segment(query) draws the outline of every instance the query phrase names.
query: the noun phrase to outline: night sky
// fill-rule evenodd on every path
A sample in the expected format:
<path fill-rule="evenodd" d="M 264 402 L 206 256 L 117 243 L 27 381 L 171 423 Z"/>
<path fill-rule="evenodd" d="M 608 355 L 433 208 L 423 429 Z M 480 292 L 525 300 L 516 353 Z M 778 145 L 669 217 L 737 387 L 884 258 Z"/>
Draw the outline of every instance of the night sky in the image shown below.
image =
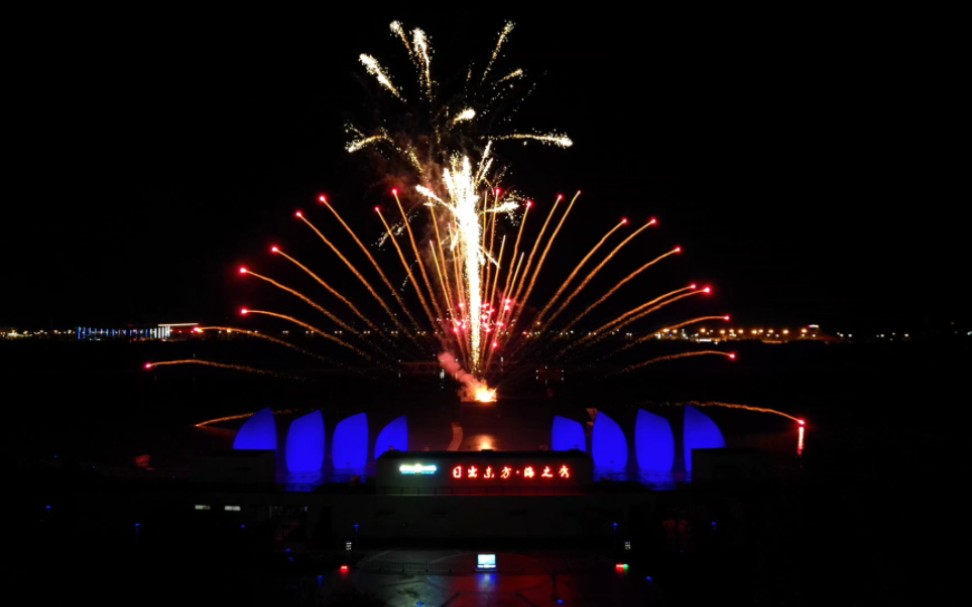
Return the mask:
<path fill-rule="evenodd" d="M 402 68 L 404 55 L 386 27 L 393 18 L 425 29 L 432 39 L 440 81 L 488 53 L 505 18 L 517 21 L 503 66 L 524 66 L 538 87 L 525 103 L 518 124 L 565 131 L 576 141 L 573 148 L 500 149 L 513 163 L 512 181 L 540 202 L 581 188 L 585 208 L 573 230 L 606 229 L 621 216 L 662 220 L 652 246 L 684 245 L 686 253 L 675 268 L 687 278 L 709 279 L 719 288 L 711 312 L 730 312 L 742 323 L 821 324 L 825 330 L 923 329 L 959 319 L 963 227 L 954 215 L 968 200 L 952 187 L 960 158 L 952 153 L 959 84 L 951 74 L 949 39 L 904 16 L 798 14 L 655 16 L 640 21 L 620 13 L 561 15 L 548 20 L 482 11 L 433 16 L 359 10 L 361 18 L 338 21 L 294 14 L 158 15 L 77 14 L 23 20 L 8 60 L 2 298 L 0 326 L 47 328 L 231 319 L 242 298 L 236 266 L 264 259 L 267 245 L 309 239 L 291 215 L 296 208 L 312 209 L 317 192 L 326 192 L 365 235 L 381 229 L 367 210 L 384 201 L 368 159 L 344 153 L 344 119 L 360 115 L 373 90 L 355 58 L 364 51 Z"/>

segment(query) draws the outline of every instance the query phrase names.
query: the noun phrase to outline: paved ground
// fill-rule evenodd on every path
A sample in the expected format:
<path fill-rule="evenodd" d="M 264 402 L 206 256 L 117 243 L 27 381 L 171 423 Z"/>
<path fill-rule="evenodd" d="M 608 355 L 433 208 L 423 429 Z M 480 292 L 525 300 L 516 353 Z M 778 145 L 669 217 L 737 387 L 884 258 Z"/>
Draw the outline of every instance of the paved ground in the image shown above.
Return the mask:
<path fill-rule="evenodd" d="M 318 597 L 324 604 L 340 604 L 344 601 L 370 601 L 353 603 L 408 607 L 537 606 L 579 605 L 657 605 L 657 590 L 643 572 L 617 572 L 614 564 L 603 556 L 589 553 L 497 553 L 497 572 L 476 572 L 476 554 L 455 550 L 414 551 L 410 550 L 389 550 L 366 555 L 345 573 L 331 572 L 317 579 Z"/>

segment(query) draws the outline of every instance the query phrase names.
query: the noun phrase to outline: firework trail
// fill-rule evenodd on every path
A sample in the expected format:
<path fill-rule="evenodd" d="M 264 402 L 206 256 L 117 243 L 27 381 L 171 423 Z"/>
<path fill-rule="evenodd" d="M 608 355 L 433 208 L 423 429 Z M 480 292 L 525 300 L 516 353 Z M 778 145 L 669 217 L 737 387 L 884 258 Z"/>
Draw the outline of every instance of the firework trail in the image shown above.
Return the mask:
<path fill-rule="evenodd" d="M 805 420 L 775 409 L 748 405 L 715 401 L 691 401 L 684 404 L 700 407 L 715 407 L 731 409 L 743 410 L 780 416 L 796 422 L 801 426 L 805 426 Z"/>
<path fill-rule="evenodd" d="M 199 428 L 204 428 L 216 424 L 239 420 L 248 419 L 257 414 L 255 412 L 246 413 L 226 416 L 210 419 L 194 424 L 194 427 Z M 273 410 L 274 415 L 288 415 L 301 412 L 301 410 L 293 409 L 286 409 L 282 410 Z"/>
<path fill-rule="evenodd" d="M 780 410 L 766 407 L 759 407 L 745 404 L 731 403 L 716 401 L 690 401 L 681 403 L 671 403 L 675 406 L 711 407 L 747 411 L 778 416 L 794 421 L 797 425 L 797 439 L 795 451 L 798 456 L 802 456 L 805 449 L 805 442 L 807 427 L 807 421 L 803 418 L 797 417 Z"/>
<path fill-rule="evenodd" d="M 731 319 L 729 315 L 720 315 L 716 316 L 702 316 L 689 319 L 670 325 L 661 328 L 634 340 L 626 344 L 617 351 L 622 352 L 647 342 L 661 338 L 667 335 L 670 335 L 682 328 L 703 322 L 714 320 L 722 320 L 727 322 Z"/>
<path fill-rule="evenodd" d="M 717 315 L 713 316 L 703 316 L 690 319 L 671 325 L 661 328 L 652 335 L 648 336 L 649 339 L 654 338 L 666 332 L 672 332 L 691 325 L 712 320 L 720 320 L 728 322 L 730 319 L 730 315 Z"/>
<path fill-rule="evenodd" d="M 627 373 L 655 364 L 663 362 L 687 358 L 705 356 L 721 356 L 734 361 L 736 357 L 735 353 L 713 350 L 701 350 L 697 351 L 685 352 L 660 356 L 629 365 L 621 369 L 618 373 Z"/>
<path fill-rule="evenodd" d="M 335 366 L 344 366 L 342 363 L 301 347 L 282 339 L 256 331 L 226 326 L 204 326 L 202 327 L 196 327 L 193 331 L 201 334 L 207 332 L 224 332 L 231 335 L 235 334 L 268 342 L 281 346 L 299 353 L 310 358 L 314 358 L 323 363 Z"/>
<path fill-rule="evenodd" d="M 181 359 L 177 360 L 173 360 L 150 362 L 145 363 L 144 370 L 153 370 L 160 367 L 182 365 L 196 365 L 236 371 L 247 373 L 271 376 L 282 378 L 291 378 L 292 376 L 270 370 L 242 365 L 225 363 L 200 359 Z"/>

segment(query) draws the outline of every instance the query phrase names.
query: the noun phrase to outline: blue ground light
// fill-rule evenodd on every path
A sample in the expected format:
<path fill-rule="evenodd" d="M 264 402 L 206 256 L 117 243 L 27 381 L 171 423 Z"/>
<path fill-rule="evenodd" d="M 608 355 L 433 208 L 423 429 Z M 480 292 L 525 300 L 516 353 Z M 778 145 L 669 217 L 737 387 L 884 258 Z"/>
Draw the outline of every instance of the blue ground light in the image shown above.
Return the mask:
<path fill-rule="evenodd" d="M 293 474 L 308 473 L 319 473 L 323 465 L 325 454 L 325 425 L 321 411 L 314 411 L 294 420 L 289 427 L 286 442 L 286 462 L 288 471 Z"/>
<path fill-rule="evenodd" d="M 671 475 L 675 457 L 675 445 L 673 432 L 669 420 L 639 408 L 636 420 L 635 431 L 635 442 L 637 463 L 641 471 L 650 475 L 667 476 Z"/>
<path fill-rule="evenodd" d="M 585 452 L 587 452 L 586 438 L 582 424 L 578 421 L 572 420 L 561 416 L 555 415 L 553 419 L 552 431 L 551 450 L 556 451 L 564 451 L 575 449 Z"/>
<path fill-rule="evenodd" d="M 376 439 L 374 451 L 374 458 L 377 460 L 381 455 L 390 450 L 408 451 L 409 449 L 407 420 L 405 416 L 400 416 L 387 424 L 381 431 Z"/>
<path fill-rule="evenodd" d="M 270 408 L 263 408 L 247 420 L 240 428 L 234 440 L 233 449 L 238 450 L 277 450 L 277 440 L 276 427 L 273 412 Z"/>
<path fill-rule="evenodd" d="M 684 410 L 684 433 L 683 437 L 685 470 L 687 476 L 691 478 L 692 464 L 692 449 L 726 448 L 726 444 L 723 434 L 714 421 L 696 408 L 691 406 L 686 406 Z"/>
<path fill-rule="evenodd" d="M 332 464 L 335 470 L 348 471 L 364 471 L 367 462 L 368 452 L 368 422 L 366 413 L 361 413 L 344 419 L 337 424 L 332 441 Z"/>
<path fill-rule="evenodd" d="M 592 436 L 592 454 L 595 468 L 607 471 L 624 471 L 628 458 L 628 444 L 624 433 L 617 423 L 603 412 L 599 412 L 595 418 Z"/>

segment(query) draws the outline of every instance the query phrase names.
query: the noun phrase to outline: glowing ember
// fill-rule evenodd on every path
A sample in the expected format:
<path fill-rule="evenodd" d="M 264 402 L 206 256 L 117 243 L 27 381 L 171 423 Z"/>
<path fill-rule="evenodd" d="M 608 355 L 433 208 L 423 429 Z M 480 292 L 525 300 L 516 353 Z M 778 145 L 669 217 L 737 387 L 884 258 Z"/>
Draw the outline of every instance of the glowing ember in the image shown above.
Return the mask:
<path fill-rule="evenodd" d="M 476 402 L 487 403 L 496 401 L 496 389 L 492 389 L 483 381 L 464 370 L 451 354 L 444 352 L 437 357 L 441 367 L 462 385 L 459 395 L 462 402 Z"/>
<path fill-rule="evenodd" d="M 476 402 L 487 403 L 495 402 L 497 398 L 496 390 L 485 385 L 481 385 L 474 390 L 474 399 Z"/>

